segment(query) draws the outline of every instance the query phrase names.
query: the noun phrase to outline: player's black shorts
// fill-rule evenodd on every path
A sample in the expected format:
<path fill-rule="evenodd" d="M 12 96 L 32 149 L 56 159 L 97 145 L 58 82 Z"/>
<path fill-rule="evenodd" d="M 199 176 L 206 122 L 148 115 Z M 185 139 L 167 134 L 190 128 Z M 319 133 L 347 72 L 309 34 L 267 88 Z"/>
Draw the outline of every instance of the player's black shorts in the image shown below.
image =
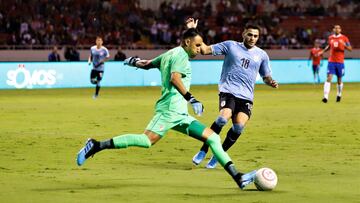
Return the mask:
<path fill-rule="evenodd" d="M 223 109 L 224 108 L 230 108 L 232 111 L 232 116 L 234 117 L 240 112 L 242 112 L 248 115 L 250 119 L 251 115 L 251 111 L 253 106 L 253 102 L 251 101 L 246 100 L 238 98 L 233 95 L 229 93 L 220 92 L 219 97 L 219 110 Z"/>
<path fill-rule="evenodd" d="M 103 74 L 104 71 L 99 71 L 93 69 L 91 70 L 90 79 L 91 83 L 93 80 L 100 81 L 102 80 Z"/>

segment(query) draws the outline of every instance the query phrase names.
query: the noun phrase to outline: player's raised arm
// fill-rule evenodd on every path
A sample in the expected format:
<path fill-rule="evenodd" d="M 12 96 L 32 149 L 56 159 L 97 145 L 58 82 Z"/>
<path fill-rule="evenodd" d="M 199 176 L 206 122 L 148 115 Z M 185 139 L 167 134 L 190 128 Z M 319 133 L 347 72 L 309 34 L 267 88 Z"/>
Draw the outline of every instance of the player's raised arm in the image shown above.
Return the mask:
<path fill-rule="evenodd" d="M 195 20 L 194 18 L 188 18 L 185 22 L 186 28 L 188 29 L 192 28 L 196 28 L 198 23 L 198 19 Z"/>
<path fill-rule="evenodd" d="M 202 43 L 201 48 L 201 54 L 204 55 L 208 55 L 212 54 L 212 50 L 211 46 L 207 45 L 204 43 Z"/>
<path fill-rule="evenodd" d="M 195 20 L 194 18 L 189 18 L 185 21 L 185 25 L 187 29 L 193 28 L 197 28 L 198 23 L 198 19 Z M 200 48 L 201 51 L 200 51 L 202 55 L 208 55 L 212 54 L 212 50 L 211 46 L 209 46 L 204 43 L 203 42 Z"/>

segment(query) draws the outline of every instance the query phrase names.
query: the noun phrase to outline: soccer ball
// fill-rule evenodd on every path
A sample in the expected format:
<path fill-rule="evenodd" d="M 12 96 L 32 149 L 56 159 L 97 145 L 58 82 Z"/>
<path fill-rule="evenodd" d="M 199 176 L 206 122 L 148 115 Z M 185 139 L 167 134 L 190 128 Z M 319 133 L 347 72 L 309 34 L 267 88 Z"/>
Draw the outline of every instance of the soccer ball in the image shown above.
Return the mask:
<path fill-rule="evenodd" d="M 272 190 L 276 187 L 278 179 L 276 174 L 272 169 L 268 168 L 260 168 L 262 169 L 257 170 L 254 183 L 255 183 L 256 188 L 260 191 L 268 191 Z"/>

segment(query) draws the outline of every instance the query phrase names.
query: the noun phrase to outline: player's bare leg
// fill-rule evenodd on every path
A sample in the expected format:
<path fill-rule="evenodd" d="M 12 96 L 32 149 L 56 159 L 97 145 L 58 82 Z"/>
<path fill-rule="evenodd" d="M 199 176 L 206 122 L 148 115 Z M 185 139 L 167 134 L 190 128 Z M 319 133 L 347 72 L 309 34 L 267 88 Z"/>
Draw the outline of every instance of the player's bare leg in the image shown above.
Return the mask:
<path fill-rule="evenodd" d="M 317 72 L 315 68 L 313 66 L 313 72 L 314 84 L 316 84 L 317 76 Z"/>
<path fill-rule="evenodd" d="M 320 77 L 319 72 L 319 68 L 318 68 L 315 73 L 315 78 L 314 76 L 315 82 L 316 80 L 319 85 L 320 81 Z M 317 81 L 316 79 L 317 77 Z"/>

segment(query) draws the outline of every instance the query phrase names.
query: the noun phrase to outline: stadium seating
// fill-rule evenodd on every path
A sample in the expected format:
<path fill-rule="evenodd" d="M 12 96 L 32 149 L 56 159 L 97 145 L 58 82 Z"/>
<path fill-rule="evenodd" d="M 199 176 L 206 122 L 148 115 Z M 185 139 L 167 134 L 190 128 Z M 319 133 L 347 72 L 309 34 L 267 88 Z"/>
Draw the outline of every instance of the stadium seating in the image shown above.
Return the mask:
<path fill-rule="evenodd" d="M 81 0 L 71 1 L 59 0 L 49 4 L 42 0 L 30 0 L 28 1 L 1 1 L 0 18 L 0 49 L 15 49 L 42 48 L 47 49 L 55 45 L 71 45 L 75 44 L 80 48 L 88 48 L 94 41 L 95 35 L 102 35 L 108 47 L 121 46 L 128 49 L 135 49 L 142 48 L 146 49 L 167 48 L 172 47 L 177 44 L 183 25 L 184 19 L 191 16 L 201 20 L 201 26 L 207 41 L 212 43 L 228 39 L 241 40 L 241 29 L 246 22 L 254 21 L 263 29 L 267 31 L 270 39 L 260 38 L 259 46 L 266 48 L 309 48 L 315 39 L 325 39 L 330 33 L 333 24 L 340 24 L 343 28 L 344 33 L 349 36 L 353 47 L 360 47 L 360 31 L 357 27 L 360 23 L 360 3 L 356 1 L 331 1 L 319 0 L 315 1 L 307 0 L 299 2 L 277 1 L 265 0 L 260 3 L 256 1 L 232 1 L 226 0 L 204 1 L 195 0 L 178 3 L 170 1 L 154 1 L 149 9 L 149 4 L 142 1 L 121 0 L 101 1 Z M 289 44 L 294 35 L 298 44 Z M 267 10 L 273 5 L 274 10 Z M 304 40 L 303 34 L 308 35 Z M 208 30 L 213 30 L 210 35 Z"/>
<path fill-rule="evenodd" d="M 338 24 L 341 25 L 344 34 L 348 36 L 351 42 L 354 47 L 360 47 L 360 29 L 359 31 L 360 20 L 353 18 L 346 19 L 339 17 L 317 17 L 311 16 L 301 17 L 294 16 L 285 18 L 280 24 L 280 27 L 291 32 L 296 30 L 297 27 L 308 28 L 312 29 L 315 28 L 319 31 L 317 31 L 318 35 L 314 37 L 322 38 L 327 36 L 320 36 L 328 31 L 330 31 L 334 24 Z"/>

